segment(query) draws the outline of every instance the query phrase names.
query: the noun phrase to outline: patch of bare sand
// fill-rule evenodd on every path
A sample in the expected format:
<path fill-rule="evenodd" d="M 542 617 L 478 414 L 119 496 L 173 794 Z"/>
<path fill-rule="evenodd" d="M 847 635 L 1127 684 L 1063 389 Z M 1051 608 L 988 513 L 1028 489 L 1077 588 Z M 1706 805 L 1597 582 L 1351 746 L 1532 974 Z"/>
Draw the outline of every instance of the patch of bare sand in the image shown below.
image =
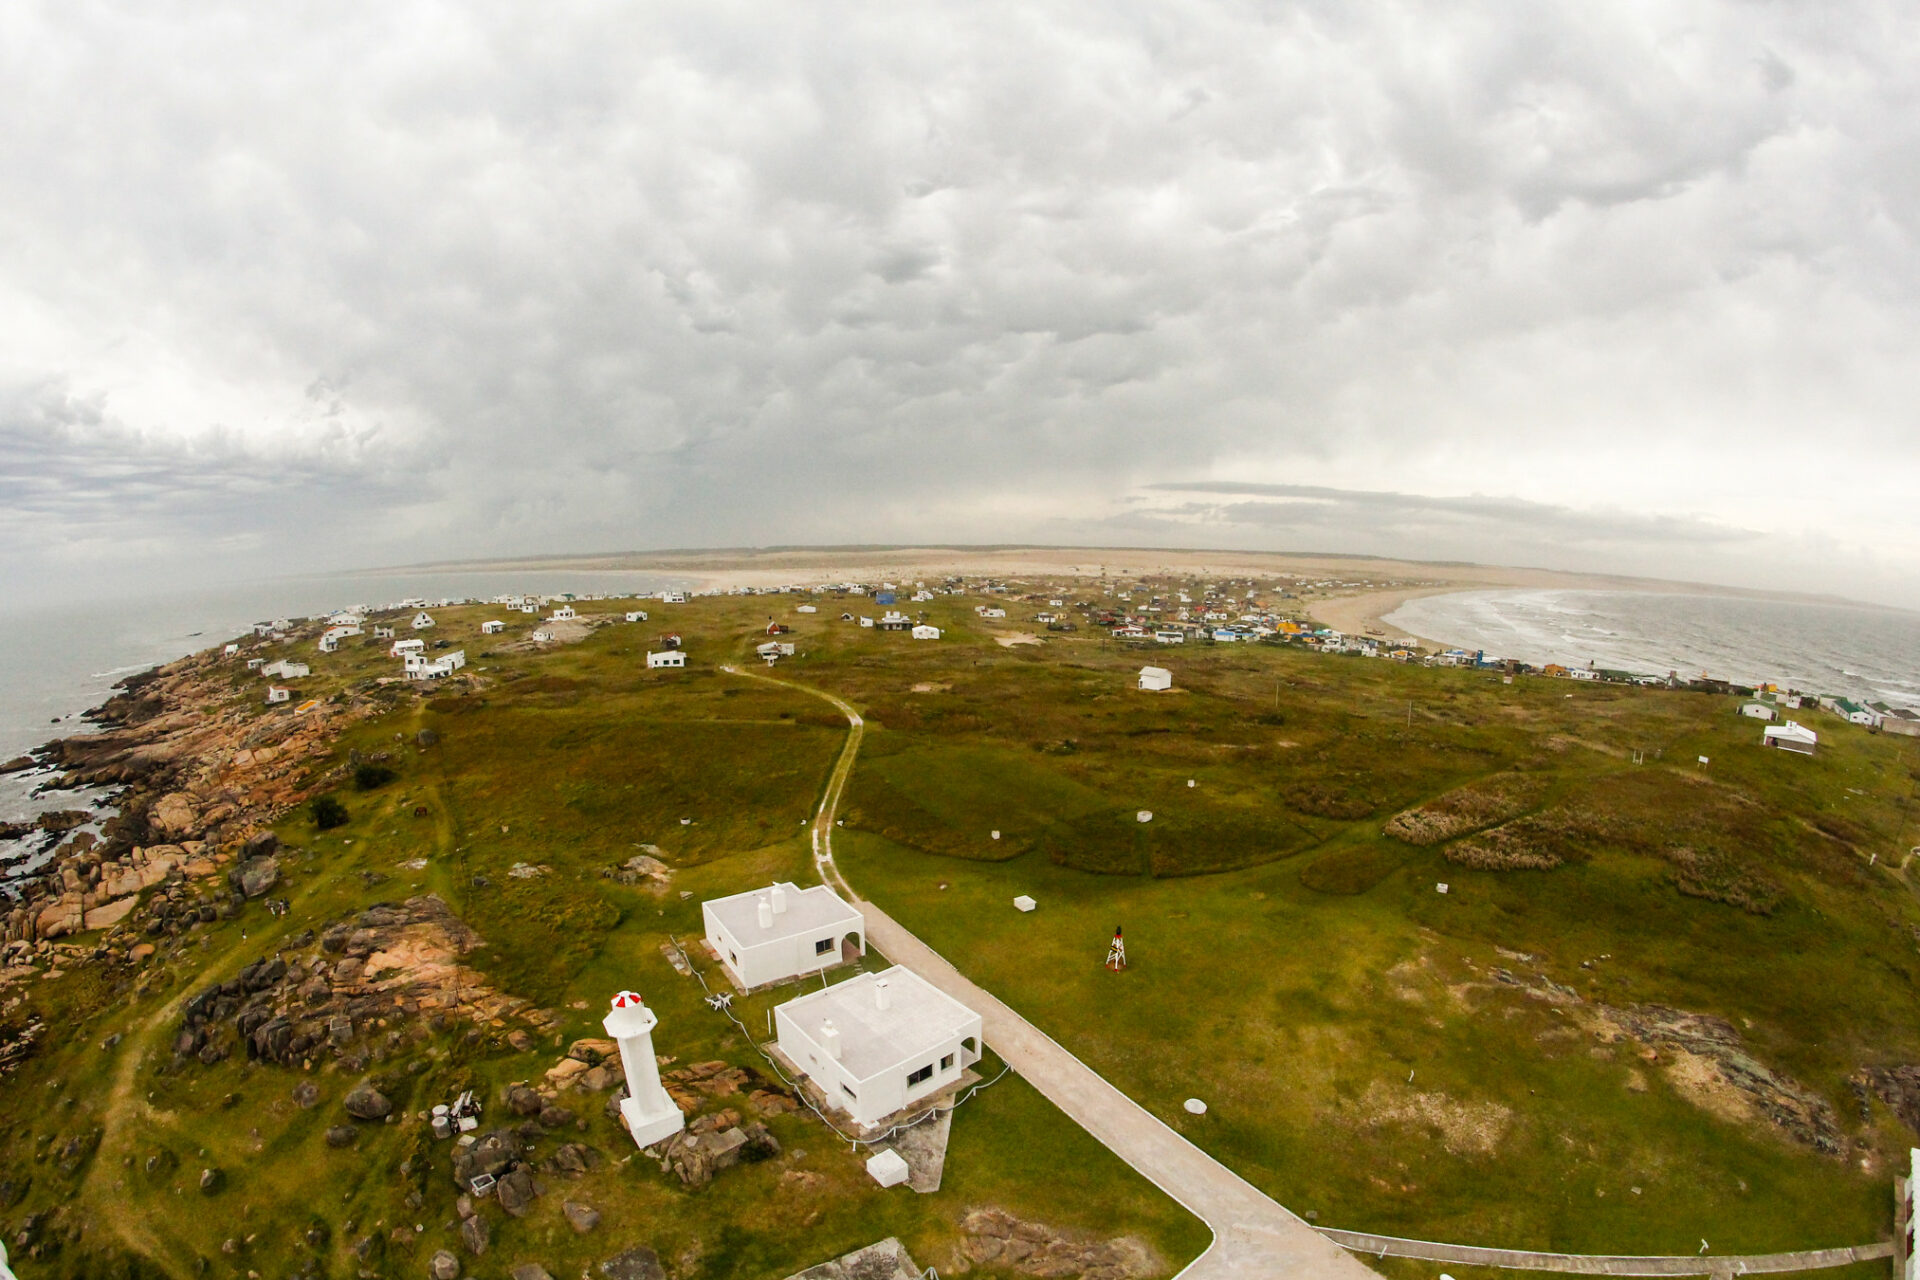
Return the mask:
<path fill-rule="evenodd" d="M 1358 631 L 1415 595 L 1493 588 L 1573 588 L 1729 592 L 1710 585 L 1531 569 L 1348 556 L 1130 548 L 952 546 L 948 547 L 800 548 L 764 552 L 710 551 L 623 554 L 420 566 L 465 572 L 566 569 L 653 572 L 697 580 L 703 588 L 758 587 L 882 578 L 906 581 L 985 576 L 1007 579 L 1076 577 L 1094 579 L 1184 575 L 1250 577 L 1281 576 L 1404 581 L 1407 585 L 1309 601 L 1315 616 L 1335 626 L 1330 617 L 1350 618 L 1358 624 L 1337 629 Z"/>
<path fill-rule="evenodd" d="M 503 652 L 536 651 L 553 646 L 576 643 L 585 639 L 594 630 L 594 620 L 576 618 L 542 622 L 536 631 L 551 638 L 544 641 L 536 641 L 530 635 L 525 639 L 499 647 Z"/>
<path fill-rule="evenodd" d="M 1728 1082 L 1712 1059 L 1682 1050 L 1669 1050 L 1670 1060 L 1666 1065 L 1666 1074 L 1669 1082 L 1681 1096 L 1718 1118 L 1733 1123 L 1749 1123 L 1758 1116 L 1750 1095 Z"/>
<path fill-rule="evenodd" d="M 1490 1102 L 1462 1102 L 1441 1091 L 1424 1092 L 1376 1080 L 1370 1085 L 1360 1104 L 1370 1127 L 1393 1124 L 1430 1129 L 1437 1134 L 1446 1150 L 1453 1155 L 1490 1155 L 1496 1151 L 1512 1125 L 1512 1112 L 1506 1105 Z"/>
<path fill-rule="evenodd" d="M 1004 647 L 1010 648 L 1019 645 L 1040 645 L 1044 642 L 1040 636 L 1030 633 L 1021 632 L 1008 635 L 996 636 L 996 643 Z"/>

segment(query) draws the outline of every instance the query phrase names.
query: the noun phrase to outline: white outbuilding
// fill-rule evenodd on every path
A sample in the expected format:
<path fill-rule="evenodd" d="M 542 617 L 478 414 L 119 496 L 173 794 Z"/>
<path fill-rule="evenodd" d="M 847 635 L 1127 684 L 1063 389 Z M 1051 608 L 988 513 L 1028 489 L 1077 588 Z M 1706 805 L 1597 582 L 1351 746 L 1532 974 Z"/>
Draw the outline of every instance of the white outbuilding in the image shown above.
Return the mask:
<path fill-rule="evenodd" d="M 1145 691 L 1166 691 L 1172 688 L 1172 676 L 1168 669 L 1152 666 L 1145 666 L 1139 670 L 1138 688 Z"/>
<path fill-rule="evenodd" d="M 648 652 L 646 661 L 648 669 L 667 668 L 684 668 L 687 658 L 683 651 L 675 650 L 667 650 L 659 652 Z"/>
<path fill-rule="evenodd" d="M 1745 716 L 1766 721 L 1770 721 L 1776 719 L 1776 713 L 1773 708 L 1764 703 L 1756 701 L 1750 701 L 1741 706 L 1740 713 Z"/>
<path fill-rule="evenodd" d="M 279 686 L 269 685 L 266 694 L 266 701 L 269 705 L 285 703 L 291 701 L 293 690 Z"/>
<path fill-rule="evenodd" d="M 454 650 L 430 659 L 424 651 L 410 652 L 404 656 L 404 676 L 410 680 L 431 680 L 445 678 L 465 665 L 465 650 Z"/>
<path fill-rule="evenodd" d="M 1781 725 L 1768 727 L 1763 730 L 1762 745 L 1807 755 L 1815 754 L 1817 743 L 1817 733 L 1791 720 Z"/>
<path fill-rule="evenodd" d="M 319 638 L 317 646 L 322 652 L 332 653 L 337 650 L 342 639 L 363 634 L 362 628 L 357 623 L 331 626 L 325 630 Z"/>
<path fill-rule="evenodd" d="M 414 616 L 411 626 L 415 630 L 422 630 L 431 628 L 436 625 L 434 620 L 428 613 L 421 611 Z"/>
<path fill-rule="evenodd" d="M 498 620 L 490 620 L 482 623 L 480 630 L 482 635 L 502 634 L 505 629 L 505 622 Z"/>
<path fill-rule="evenodd" d="M 310 675 L 310 668 L 307 664 L 288 660 L 283 660 L 263 665 L 259 670 L 262 675 L 269 678 L 294 679 L 304 678 Z"/>
<path fill-rule="evenodd" d="M 829 1104 L 844 1112 L 865 1128 L 953 1085 L 982 1055 L 982 1021 L 979 1015 L 904 967 L 896 966 L 877 974 L 864 974 L 782 1004 L 774 1010 L 778 1046 L 782 1054 L 818 1088 Z"/>
<path fill-rule="evenodd" d="M 777 882 L 769 887 L 708 901 L 702 905 L 706 942 L 739 986 L 747 990 L 831 968 L 865 954 L 865 922 L 860 913 L 823 884 L 802 890 L 790 882 Z"/>
<path fill-rule="evenodd" d="M 912 627 L 910 634 L 915 640 L 940 640 L 942 632 L 938 627 L 927 624 L 922 624 Z"/>
<path fill-rule="evenodd" d="M 649 616 L 646 611 L 636 610 L 625 613 L 625 620 L 629 623 L 647 621 Z"/>

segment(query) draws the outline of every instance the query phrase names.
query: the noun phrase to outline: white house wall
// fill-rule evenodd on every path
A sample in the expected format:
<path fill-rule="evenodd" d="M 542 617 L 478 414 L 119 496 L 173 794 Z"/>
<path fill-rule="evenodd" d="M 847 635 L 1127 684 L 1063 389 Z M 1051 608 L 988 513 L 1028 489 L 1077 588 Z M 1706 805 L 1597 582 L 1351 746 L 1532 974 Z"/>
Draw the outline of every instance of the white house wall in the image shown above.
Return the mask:
<path fill-rule="evenodd" d="M 849 933 L 858 938 L 861 954 L 865 952 L 864 928 L 856 924 L 833 925 L 828 931 L 829 950 L 817 954 L 814 947 L 823 937 L 820 933 L 773 939 L 748 946 L 732 936 L 722 922 L 703 906 L 707 941 L 723 959 L 741 986 L 749 990 L 798 976 L 813 974 L 841 963 L 843 941 Z"/>
<path fill-rule="evenodd" d="M 827 1097 L 862 1126 L 873 1126 L 886 1117 L 952 1085 L 964 1071 L 978 1061 L 983 1023 L 977 1015 L 931 1052 L 878 1071 L 864 1080 L 853 1077 L 842 1061 L 831 1056 L 785 1014 L 784 1008 L 775 1008 L 777 1042 L 783 1054 L 813 1080 Z M 935 1068 L 930 1078 L 910 1087 L 907 1083 L 908 1076 L 925 1065 Z M 938 1064 L 950 1055 L 954 1064 L 943 1072 Z M 965 1043 L 971 1039 L 975 1048 L 969 1049 Z"/>

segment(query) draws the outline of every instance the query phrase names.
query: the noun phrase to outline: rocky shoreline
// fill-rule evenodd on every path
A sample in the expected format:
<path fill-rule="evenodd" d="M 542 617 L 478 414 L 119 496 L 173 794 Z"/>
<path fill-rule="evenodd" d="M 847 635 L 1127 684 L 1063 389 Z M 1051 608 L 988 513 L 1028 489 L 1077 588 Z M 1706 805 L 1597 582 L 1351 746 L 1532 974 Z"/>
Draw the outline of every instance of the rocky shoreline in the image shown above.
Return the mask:
<path fill-rule="evenodd" d="M 36 767 L 54 774 L 38 793 L 109 788 L 96 810 L 60 808 L 0 827 L 0 850 L 19 862 L 41 859 L 0 886 L 0 1076 L 29 1055 L 39 1028 L 26 1017 L 23 984 L 90 962 L 139 969 L 191 927 L 236 915 L 248 900 L 265 896 L 280 878 L 270 823 L 337 783 L 337 769 L 323 765 L 341 728 L 387 709 L 378 692 L 343 694 L 298 717 L 258 703 L 252 683 L 236 679 L 233 661 L 214 647 L 127 678 L 105 703 L 87 713 L 94 732 L 51 740 L 22 762 L 6 762 L 10 773 Z M 35 837 L 48 845 L 23 857 L 10 851 Z M 105 930 L 84 945 L 67 940 Z"/>

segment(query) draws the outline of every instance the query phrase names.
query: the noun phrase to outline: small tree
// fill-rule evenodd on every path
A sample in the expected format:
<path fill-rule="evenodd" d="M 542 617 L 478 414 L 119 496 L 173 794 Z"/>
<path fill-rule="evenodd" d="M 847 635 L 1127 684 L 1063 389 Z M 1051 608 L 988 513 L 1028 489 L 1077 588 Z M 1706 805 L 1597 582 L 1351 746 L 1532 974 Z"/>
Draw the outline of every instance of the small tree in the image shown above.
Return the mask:
<path fill-rule="evenodd" d="M 331 795 L 326 795 L 317 798 L 312 805 L 312 814 L 316 827 L 321 830 L 336 828 L 349 822 L 349 814 L 344 804 L 337 798 Z"/>
<path fill-rule="evenodd" d="M 362 791 L 374 790 L 393 780 L 396 776 L 395 770 L 385 765 L 374 763 L 361 763 L 355 769 L 353 775 L 356 787 Z"/>

